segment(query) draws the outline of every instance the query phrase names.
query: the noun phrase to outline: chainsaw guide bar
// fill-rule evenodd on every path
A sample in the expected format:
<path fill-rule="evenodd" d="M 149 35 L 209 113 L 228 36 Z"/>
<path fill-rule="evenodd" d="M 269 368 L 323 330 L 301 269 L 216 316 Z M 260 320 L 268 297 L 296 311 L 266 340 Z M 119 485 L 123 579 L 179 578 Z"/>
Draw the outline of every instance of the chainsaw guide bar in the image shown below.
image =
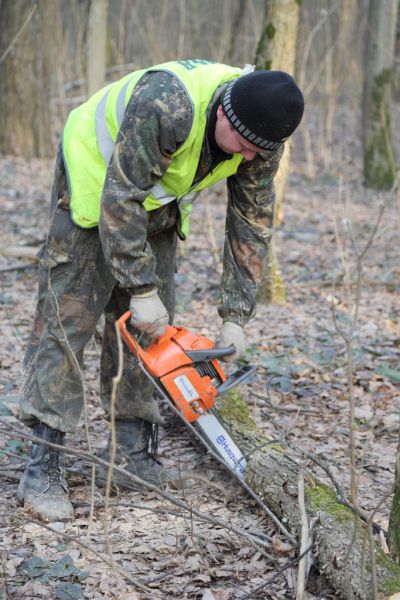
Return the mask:
<path fill-rule="evenodd" d="M 140 367 L 163 397 L 174 405 L 181 414 L 185 422 L 195 428 L 207 449 L 211 446 L 228 468 L 243 480 L 246 463 L 245 457 L 219 419 L 214 409 L 215 398 L 240 383 L 247 381 L 257 368 L 253 365 L 242 366 L 227 377 L 218 359 L 234 353 L 234 345 L 227 348 L 216 348 L 209 338 L 187 331 L 184 327 L 167 326 L 165 333 L 144 350 L 127 329 L 127 325 L 132 313 L 128 311 L 116 322 L 122 338 L 128 347 L 138 359 Z"/>

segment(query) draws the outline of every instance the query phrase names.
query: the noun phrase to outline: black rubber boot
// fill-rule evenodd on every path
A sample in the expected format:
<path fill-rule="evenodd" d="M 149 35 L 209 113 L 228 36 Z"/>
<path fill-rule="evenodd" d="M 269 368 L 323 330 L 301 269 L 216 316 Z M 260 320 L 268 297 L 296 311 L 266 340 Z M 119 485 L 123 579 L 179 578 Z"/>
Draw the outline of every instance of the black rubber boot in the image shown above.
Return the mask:
<path fill-rule="evenodd" d="M 28 460 L 26 469 L 20 481 L 17 493 L 18 498 L 31 513 L 43 520 L 50 521 L 66 521 L 72 519 L 74 515 L 73 508 L 68 496 L 68 491 L 65 476 L 65 468 L 63 464 L 63 453 L 46 445 L 33 443 Z M 39 423 L 33 427 L 33 434 L 42 439 L 63 446 L 65 434 L 42 423 Z"/>
<path fill-rule="evenodd" d="M 139 419 L 133 421 L 115 420 L 116 448 L 115 465 L 122 467 L 142 479 L 159 487 L 164 487 L 167 483 L 176 489 L 184 487 L 185 474 L 169 469 L 165 469 L 156 457 L 157 436 L 154 432 L 154 426 L 149 422 Z M 131 489 L 137 489 L 133 481 L 114 471 L 113 480 L 113 485 Z M 108 471 L 106 467 L 98 466 L 98 482 L 103 485 L 106 480 Z M 103 459 L 109 461 L 111 448 L 111 434 L 108 443 L 102 455 Z"/>

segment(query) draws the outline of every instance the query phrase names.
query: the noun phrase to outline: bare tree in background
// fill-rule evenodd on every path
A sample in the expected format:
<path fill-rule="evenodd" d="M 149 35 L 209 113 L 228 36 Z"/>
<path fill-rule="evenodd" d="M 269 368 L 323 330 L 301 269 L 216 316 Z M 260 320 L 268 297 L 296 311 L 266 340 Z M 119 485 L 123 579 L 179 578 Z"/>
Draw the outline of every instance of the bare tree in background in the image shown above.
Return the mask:
<path fill-rule="evenodd" d="M 396 32 L 395 55 L 394 69 L 393 82 L 393 87 L 394 99 L 396 102 L 400 102 L 400 0 L 398 0 L 398 4 L 397 27 Z"/>
<path fill-rule="evenodd" d="M 363 122 L 364 172 L 364 182 L 367 187 L 378 189 L 389 189 L 393 186 L 396 170 L 393 150 L 390 109 L 391 101 L 391 87 L 393 74 L 396 28 L 398 7 L 398 0 L 370 0 L 367 32 L 364 89 Z"/>
<path fill-rule="evenodd" d="M 19 2 L 0 2 L 0 152 L 22 156 L 26 158 L 35 157 L 43 158 L 52 156 L 54 152 L 51 111 L 51 99 L 54 87 L 58 49 L 59 9 L 58 1 L 46 2 L 32 2 L 32 0 L 19 0 Z"/>
<path fill-rule="evenodd" d="M 265 69 L 282 70 L 293 74 L 295 69 L 297 34 L 299 18 L 299 3 L 295 0 L 270 0 L 264 25 L 256 51 L 255 63 L 257 69 Z M 285 298 L 285 289 L 282 277 L 280 273 L 276 257 L 274 237 L 270 241 L 269 255 L 266 261 L 264 280 L 261 286 L 258 301 L 266 300 L 272 303 L 282 302 Z M 276 197 L 275 216 L 275 225 L 279 223 L 281 216 L 281 208 L 290 157 L 290 142 L 286 142 L 284 154 L 280 162 L 279 170 L 275 180 Z"/>
<path fill-rule="evenodd" d="M 108 6 L 108 0 L 91 0 L 89 9 L 87 39 L 86 62 L 87 94 L 90 96 L 103 86 L 105 80 L 106 58 L 107 26 Z"/>
<path fill-rule="evenodd" d="M 243 27 L 243 23 L 245 18 L 246 6 L 245 0 L 238 0 L 232 12 L 232 19 L 230 31 L 229 53 L 228 54 L 229 57 L 236 57 L 235 51 L 237 47 Z"/>

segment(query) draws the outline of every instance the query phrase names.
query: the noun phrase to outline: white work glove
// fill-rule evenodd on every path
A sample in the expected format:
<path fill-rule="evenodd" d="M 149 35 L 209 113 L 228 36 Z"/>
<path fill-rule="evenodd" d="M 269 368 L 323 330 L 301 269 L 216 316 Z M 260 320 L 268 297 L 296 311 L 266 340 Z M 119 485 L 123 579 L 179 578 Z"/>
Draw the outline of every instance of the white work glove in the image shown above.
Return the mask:
<path fill-rule="evenodd" d="M 157 290 L 155 290 L 136 296 L 132 296 L 130 302 L 131 322 L 134 327 L 154 339 L 159 337 L 165 332 L 169 317 L 166 309 L 159 297 Z"/>
<path fill-rule="evenodd" d="M 235 346 L 236 352 L 232 354 L 221 358 L 220 360 L 224 362 L 233 362 L 239 359 L 244 353 L 246 349 L 246 343 L 244 333 L 242 327 L 232 322 L 226 321 L 228 322 L 223 323 L 217 343 L 217 347 L 228 347 L 231 345 Z"/>

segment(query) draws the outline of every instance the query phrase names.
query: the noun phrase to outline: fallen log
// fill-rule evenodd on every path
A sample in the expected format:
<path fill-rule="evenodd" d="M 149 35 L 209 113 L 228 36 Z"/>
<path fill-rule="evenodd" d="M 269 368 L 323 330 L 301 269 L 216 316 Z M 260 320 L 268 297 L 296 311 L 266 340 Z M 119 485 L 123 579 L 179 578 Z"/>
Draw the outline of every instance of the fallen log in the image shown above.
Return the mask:
<path fill-rule="evenodd" d="M 361 600 L 371 600 L 374 596 L 371 564 L 366 525 L 360 519 L 356 519 L 353 511 L 338 501 L 336 491 L 309 474 L 305 481 L 305 501 L 308 520 L 316 520 L 313 531 L 314 553 L 319 569 L 343 598 L 348 598 L 350 588 L 354 597 Z M 218 400 L 217 407 L 219 415 L 233 433 L 234 438 L 244 453 L 248 461 L 245 472 L 245 481 L 261 498 L 270 509 L 284 522 L 286 527 L 300 538 L 301 520 L 298 499 L 299 466 L 291 455 L 289 450 L 265 437 L 252 418 L 246 403 L 236 390 Z M 373 550 L 376 564 L 377 580 L 380 599 L 389 598 L 394 594 L 400 592 L 400 567 L 385 554 L 376 544 Z"/>

